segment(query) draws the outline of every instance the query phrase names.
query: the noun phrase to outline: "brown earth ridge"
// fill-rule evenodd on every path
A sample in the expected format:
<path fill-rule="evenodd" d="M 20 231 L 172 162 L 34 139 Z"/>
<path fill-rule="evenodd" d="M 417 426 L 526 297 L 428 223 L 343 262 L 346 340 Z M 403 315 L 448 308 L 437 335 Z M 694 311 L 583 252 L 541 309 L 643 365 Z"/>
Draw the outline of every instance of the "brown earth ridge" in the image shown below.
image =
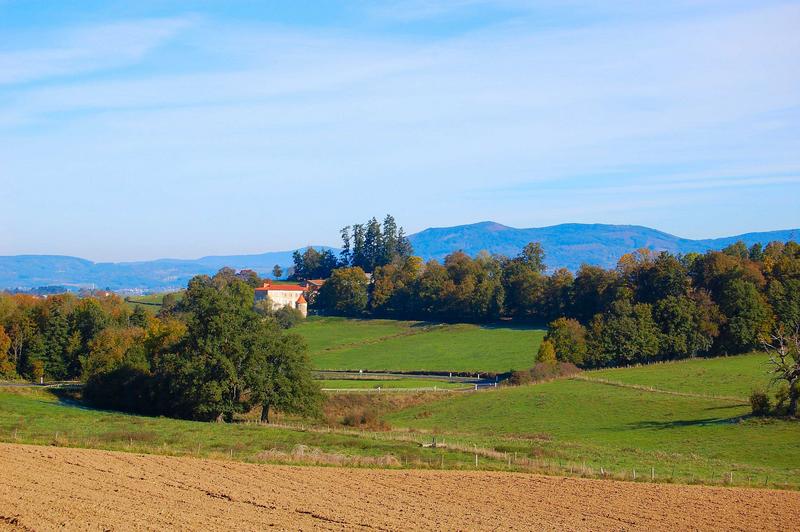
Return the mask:
<path fill-rule="evenodd" d="M 23 530 L 121 530 L 144 529 L 260 530 L 272 526 L 282 529 L 479 530 L 487 529 L 652 530 L 795 530 L 800 512 L 800 493 L 789 491 L 641 483 L 541 476 L 521 473 L 413 470 L 361 469 L 269 465 L 81 449 L 7 444 L 0 444 L 0 529 Z"/>

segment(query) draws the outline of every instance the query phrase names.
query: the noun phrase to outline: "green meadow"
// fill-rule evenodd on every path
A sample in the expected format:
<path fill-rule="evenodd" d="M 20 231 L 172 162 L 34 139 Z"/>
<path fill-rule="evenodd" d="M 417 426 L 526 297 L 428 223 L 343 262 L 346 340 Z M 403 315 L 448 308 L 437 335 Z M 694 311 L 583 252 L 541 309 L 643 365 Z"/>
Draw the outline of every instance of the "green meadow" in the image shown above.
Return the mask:
<path fill-rule="evenodd" d="M 378 434 L 370 436 L 358 431 L 333 431 L 324 426 L 295 428 L 284 426 L 267 426 L 244 422 L 228 424 L 179 420 L 161 417 L 148 417 L 91 409 L 60 399 L 48 390 L 39 388 L 0 388 L 0 442 L 107 449 L 130 452 L 234 459 L 245 461 L 286 461 L 278 453 L 289 454 L 299 446 L 315 449 L 330 456 L 332 465 L 355 465 L 390 456 L 400 465 L 423 467 L 444 462 L 452 465 L 472 463 L 472 453 L 455 450 L 423 448 L 414 438 L 391 438 Z M 501 461 L 485 460 L 481 467 L 495 469 L 504 466 Z"/>
<path fill-rule="evenodd" d="M 305 321 L 291 330 L 300 334 L 305 338 L 311 355 L 315 357 L 329 352 L 358 346 L 375 342 L 381 342 L 396 336 L 421 332 L 425 326 L 424 322 L 388 320 L 369 320 L 351 319 L 336 317 L 323 317 L 309 316 Z"/>
<path fill-rule="evenodd" d="M 613 471 L 650 471 L 654 468 L 669 476 L 685 481 L 714 481 L 731 474 L 749 482 L 778 482 L 797 488 L 800 469 L 800 422 L 775 419 L 765 420 L 751 417 L 747 397 L 749 390 L 763 384 L 767 358 L 763 353 L 738 357 L 695 360 L 648 366 L 583 373 L 579 378 L 454 396 L 445 401 L 417 406 L 388 415 L 387 421 L 394 426 L 437 433 L 467 434 L 474 438 L 541 441 L 551 455 L 563 462 L 589 462 L 594 466 Z M 585 377 L 623 384 L 611 384 Z"/>
<path fill-rule="evenodd" d="M 126 303 L 132 310 L 139 306 L 149 313 L 155 315 L 160 311 L 164 297 L 168 292 L 164 292 L 162 293 L 158 293 L 136 296 L 129 296 L 125 298 Z M 176 296 L 180 299 L 184 293 L 182 292 L 176 292 Z"/>
<path fill-rule="evenodd" d="M 711 358 L 700 358 L 635 367 L 607 369 L 585 373 L 586 377 L 604 379 L 616 382 L 652 387 L 657 389 L 698 394 L 737 397 L 746 400 L 754 389 L 772 390 L 769 372 L 768 355 L 764 353 L 752 353 L 738 356 Z"/>
<path fill-rule="evenodd" d="M 306 339 L 314 366 L 318 369 L 339 370 L 469 372 L 503 372 L 531 367 L 544 334 L 544 330 L 527 327 L 504 325 L 439 324 L 386 320 L 358 320 L 324 317 L 312 317 L 294 329 Z"/>

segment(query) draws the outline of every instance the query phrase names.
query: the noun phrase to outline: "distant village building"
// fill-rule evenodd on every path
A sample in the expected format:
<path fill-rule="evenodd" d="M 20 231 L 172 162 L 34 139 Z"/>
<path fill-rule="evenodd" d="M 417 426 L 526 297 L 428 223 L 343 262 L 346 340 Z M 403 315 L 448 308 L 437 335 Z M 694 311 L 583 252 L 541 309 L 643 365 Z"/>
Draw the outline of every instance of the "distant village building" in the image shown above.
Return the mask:
<path fill-rule="evenodd" d="M 294 308 L 300 311 L 304 318 L 307 316 L 307 302 L 305 296 L 307 290 L 307 286 L 296 284 L 274 284 L 268 280 L 262 286 L 255 289 L 255 302 L 267 300 L 270 304 L 270 308 L 274 311 L 284 307 Z"/>

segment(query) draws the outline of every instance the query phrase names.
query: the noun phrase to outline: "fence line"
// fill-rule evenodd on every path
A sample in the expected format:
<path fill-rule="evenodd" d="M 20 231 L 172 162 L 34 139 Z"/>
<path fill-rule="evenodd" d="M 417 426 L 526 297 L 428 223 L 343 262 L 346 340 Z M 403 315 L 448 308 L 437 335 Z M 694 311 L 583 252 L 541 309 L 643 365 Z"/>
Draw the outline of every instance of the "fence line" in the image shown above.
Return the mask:
<path fill-rule="evenodd" d="M 402 393 L 425 392 L 448 392 L 469 391 L 474 389 L 472 388 L 463 388 L 455 389 L 432 387 L 422 387 L 420 388 L 322 388 L 320 391 L 332 393 Z"/>
<path fill-rule="evenodd" d="M 459 393 L 497 388 L 497 383 L 481 384 L 477 384 L 455 388 L 431 387 L 401 388 L 321 388 L 321 391 L 331 393 L 404 393 L 437 392 L 455 392 Z"/>
<path fill-rule="evenodd" d="M 198 441 L 197 448 L 167 447 L 166 441 L 158 445 L 131 439 L 117 441 L 127 451 L 173 455 L 250 460 L 285 463 L 333 464 L 361 467 L 391 467 L 456 469 L 503 470 L 539 474 L 652 483 L 698 484 L 715 486 L 766 487 L 797 490 L 799 485 L 787 479 L 774 479 L 775 472 L 742 468 L 738 465 L 721 463 L 710 465 L 705 472 L 679 471 L 675 464 L 652 465 L 646 461 L 637 465 L 607 467 L 604 462 L 582 460 L 580 456 L 571 459 L 530 457 L 522 453 L 503 451 L 452 440 L 448 437 L 431 439 L 431 435 L 409 433 L 389 435 L 373 439 L 413 442 L 425 447 L 463 453 L 463 457 L 453 459 L 452 455 L 443 454 L 425 457 L 410 457 L 402 453 L 391 453 L 376 457 L 335 452 L 299 444 L 290 451 L 277 448 L 265 449 L 254 455 L 243 456 L 237 452 L 235 458 L 233 449 L 202 449 Z M 120 450 L 113 442 L 101 441 L 96 438 L 76 439 L 67 433 L 55 432 L 50 440 L 46 434 L 35 434 L 33 443 L 23 437 L 23 442 L 61 447 L 77 447 Z M 0 441 L 14 443 L 20 440 L 19 429 L 15 428 L 7 437 L 0 436 Z M 351 434 L 359 431 L 330 429 L 310 431 Z M 275 424 L 274 427 L 299 428 L 288 424 Z M 478 458 L 490 460 L 487 464 Z"/>

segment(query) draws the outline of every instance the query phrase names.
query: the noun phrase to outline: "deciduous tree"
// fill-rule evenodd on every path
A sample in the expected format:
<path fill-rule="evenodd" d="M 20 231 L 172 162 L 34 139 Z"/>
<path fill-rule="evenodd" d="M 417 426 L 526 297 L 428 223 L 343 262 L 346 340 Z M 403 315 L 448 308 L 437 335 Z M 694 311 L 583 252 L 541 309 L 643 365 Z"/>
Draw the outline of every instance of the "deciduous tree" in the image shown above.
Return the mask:
<path fill-rule="evenodd" d="M 363 270 L 357 266 L 349 268 L 340 268 L 334 271 L 330 277 L 322 287 L 316 301 L 319 307 L 331 313 L 346 316 L 359 316 L 364 312 L 367 306 L 367 295 L 368 280 Z"/>
<path fill-rule="evenodd" d="M 563 362 L 569 362 L 579 366 L 584 364 L 587 353 L 586 330 L 577 320 L 569 318 L 558 318 L 549 324 L 548 330 L 545 340 L 552 345 L 556 359 Z"/>

